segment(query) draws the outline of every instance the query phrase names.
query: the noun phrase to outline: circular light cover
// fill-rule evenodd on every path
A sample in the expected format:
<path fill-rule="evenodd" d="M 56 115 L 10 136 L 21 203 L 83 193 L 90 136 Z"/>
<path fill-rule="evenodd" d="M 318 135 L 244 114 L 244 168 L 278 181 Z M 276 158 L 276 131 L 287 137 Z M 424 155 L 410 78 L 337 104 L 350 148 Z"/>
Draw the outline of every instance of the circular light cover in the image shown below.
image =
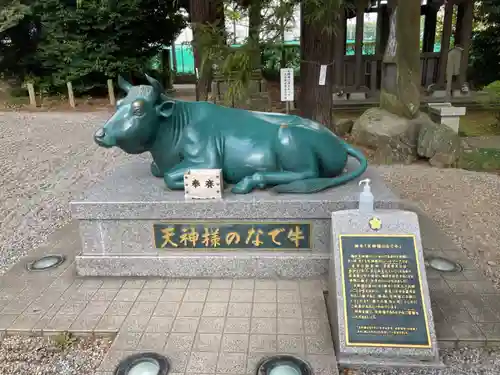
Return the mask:
<path fill-rule="evenodd" d="M 434 257 L 429 259 L 428 258 L 427 264 L 428 262 L 428 266 L 437 271 L 444 272 L 458 272 L 462 271 L 462 266 L 459 264 L 448 259 L 440 257 Z"/>
<path fill-rule="evenodd" d="M 287 364 L 285 363 L 283 364 L 279 364 L 275 367 L 273 368 L 269 371 L 269 375 L 302 375 L 300 369 L 296 366 L 291 364 Z"/>
<path fill-rule="evenodd" d="M 139 353 L 128 357 L 127 357 L 119 363 L 113 375 L 165 375 L 168 373 L 170 366 L 167 358 L 156 353 Z"/>
<path fill-rule="evenodd" d="M 257 371 L 257 375 L 312 375 L 312 371 L 310 366 L 304 361 L 299 358 L 293 356 L 285 355 L 284 355 L 265 358 L 258 367 Z"/>
<path fill-rule="evenodd" d="M 28 264 L 28 269 L 32 271 L 42 271 L 55 268 L 62 264 L 65 260 L 65 257 L 61 255 L 47 255 L 32 262 Z"/>
<path fill-rule="evenodd" d="M 147 359 L 139 360 L 137 363 L 133 364 L 127 373 L 127 375 L 158 375 L 160 370 L 160 365 L 155 359 Z"/>

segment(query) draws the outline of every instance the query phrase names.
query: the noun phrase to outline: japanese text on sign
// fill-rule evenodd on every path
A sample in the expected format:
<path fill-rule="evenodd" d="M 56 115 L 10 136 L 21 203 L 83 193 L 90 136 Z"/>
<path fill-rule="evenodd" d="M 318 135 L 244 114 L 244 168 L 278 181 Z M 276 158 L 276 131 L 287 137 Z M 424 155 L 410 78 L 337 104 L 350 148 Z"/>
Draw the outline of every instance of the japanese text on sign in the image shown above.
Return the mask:
<path fill-rule="evenodd" d="M 373 236 L 340 236 L 343 271 L 344 312 L 346 319 L 346 341 L 348 345 L 359 346 L 382 345 L 400 347 L 430 347 L 430 341 L 426 314 L 423 300 L 420 274 L 418 269 L 416 248 L 413 236 L 393 236 L 375 235 Z"/>
<path fill-rule="evenodd" d="M 154 232 L 155 247 L 161 249 L 229 249 L 290 250 L 311 249 L 311 223 L 285 223 L 281 222 L 265 223 L 218 223 L 200 222 L 198 223 L 168 223 L 154 224 L 153 228 Z"/>
<path fill-rule="evenodd" d="M 288 101 L 294 101 L 294 70 L 291 68 L 281 68 L 280 71 L 280 81 L 281 101 L 285 102 Z"/>

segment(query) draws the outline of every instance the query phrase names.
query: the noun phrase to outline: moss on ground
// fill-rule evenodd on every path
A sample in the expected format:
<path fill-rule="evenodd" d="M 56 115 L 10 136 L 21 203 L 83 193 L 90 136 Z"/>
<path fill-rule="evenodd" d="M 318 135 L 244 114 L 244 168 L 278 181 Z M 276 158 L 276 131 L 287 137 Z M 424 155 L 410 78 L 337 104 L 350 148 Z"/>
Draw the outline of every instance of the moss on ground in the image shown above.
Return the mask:
<path fill-rule="evenodd" d="M 494 112 L 482 110 L 468 110 L 465 116 L 461 117 L 460 122 L 460 128 L 459 132 L 461 136 L 466 137 L 470 137 L 490 135 L 500 135 L 500 124 L 497 124 L 495 119 Z"/>
<path fill-rule="evenodd" d="M 500 170 L 500 149 L 482 148 L 472 149 L 470 152 L 463 152 L 460 157 L 458 162 L 458 166 L 463 169 L 479 171 L 496 171 Z"/>

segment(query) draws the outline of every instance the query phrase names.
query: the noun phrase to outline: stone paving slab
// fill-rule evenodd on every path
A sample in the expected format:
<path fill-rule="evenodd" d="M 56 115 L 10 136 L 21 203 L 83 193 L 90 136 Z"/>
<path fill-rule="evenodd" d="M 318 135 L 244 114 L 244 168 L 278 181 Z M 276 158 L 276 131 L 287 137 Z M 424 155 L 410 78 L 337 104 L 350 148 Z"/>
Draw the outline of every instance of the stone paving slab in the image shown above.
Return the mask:
<path fill-rule="evenodd" d="M 246 375 L 255 372 L 255 364 L 265 356 L 280 353 L 296 354 L 309 361 L 318 375 L 338 374 L 324 298 L 325 280 L 290 280 L 212 279 L 77 278 L 74 269 L 74 256 L 79 250 L 77 226 L 71 223 L 56 233 L 45 246 L 36 249 L 30 257 L 22 260 L 0 279 L 0 332 L 8 334 L 34 334 L 51 335 L 66 331 L 81 335 L 108 335 L 116 338 L 99 369 L 98 375 L 110 375 L 119 360 L 130 354 L 140 351 L 155 351 L 165 355 L 173 362 L 172 374 Z M 457 261 L 465 268 L 460 274 L 444 274 L 431 270 L 427 271 L 439 347 L 500 345 L 500 294 L 461 251 L 448 246 L 427 246 L 424 254 L 444 256 Z M 57 269 L 45 272 L 28 272 L 25 266 L 27 261 L 48 253 L 66 255 L 68 260 Z"/>

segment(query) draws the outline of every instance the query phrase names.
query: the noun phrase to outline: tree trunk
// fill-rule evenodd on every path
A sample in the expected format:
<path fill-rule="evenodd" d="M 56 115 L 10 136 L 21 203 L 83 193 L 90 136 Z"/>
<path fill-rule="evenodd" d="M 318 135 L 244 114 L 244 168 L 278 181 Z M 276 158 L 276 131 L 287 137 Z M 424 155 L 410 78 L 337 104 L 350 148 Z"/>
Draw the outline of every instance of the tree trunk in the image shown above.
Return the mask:
<path fill-rule="evenodd" d="M 251 56 L 252 66 L 253 69 L 259 69 L 261 64 L 260 49 L 260 38 L 261 16 L 261 0 L 253 0 L 249 7 L 249 41 L 251 46 L 252 54 Z"/>
<path fill-rule="evenodd" d="M 221 33 L 225 36 L 225 24 L 223 4 L 223 0 L 190 0 L 190 16 L 193 29 L 193 51 L 195 62 L 195 66 L 198 70 L 199 76 L 196 87 L 196 100 L 206 101 L 210 90 L 211 78 L 211 63 L 207 62 L 202 68 L 203 52 L 200 46 L 200 39 L 201 31 L 197 25 L 204 24 L 213 24 L 217 23 Z"/>
<path fill-rule="evenodd" d="M 286 68 L 287 63 L 286 59 L 285 40 L 285 27 L 284 18 L 280 16 L 280 43 L 281 51 L 280 68 Z"/>
<path fill-rule="evenodd" d="M 300 96 L 300 108 L 301 116 L 314 120 L 324 125 L 329 127 L 333 126 L 333 107 L 332 88 L 330 76 L 333 72 L 333 66 L 329 65 L 333 60 L 334 43 L 335 35 L 325 30 L 323 25 L 319 22 L 313 22 L 310 24 L 304 20 L 304 15 L 307 10 L 302 1 L 301 6 L 302 23 L 301 40 L 301 55 L 302 59 L 300 67 L 300 83 L 301 87 Z M 319 85 L 320 65 L 327 65 L 326 85 Z"/>
<path fill-rule="evenodd" d="M 419 45 L 420 23 L 420 0 L 403 0 L 394 5 L 391 15 L 389 36 L 383 60 L 383 76 L 380 99 L 380 107 L 401 117 L 412 118 L 417 116 L 420 105 L 420 50 Z"/>

